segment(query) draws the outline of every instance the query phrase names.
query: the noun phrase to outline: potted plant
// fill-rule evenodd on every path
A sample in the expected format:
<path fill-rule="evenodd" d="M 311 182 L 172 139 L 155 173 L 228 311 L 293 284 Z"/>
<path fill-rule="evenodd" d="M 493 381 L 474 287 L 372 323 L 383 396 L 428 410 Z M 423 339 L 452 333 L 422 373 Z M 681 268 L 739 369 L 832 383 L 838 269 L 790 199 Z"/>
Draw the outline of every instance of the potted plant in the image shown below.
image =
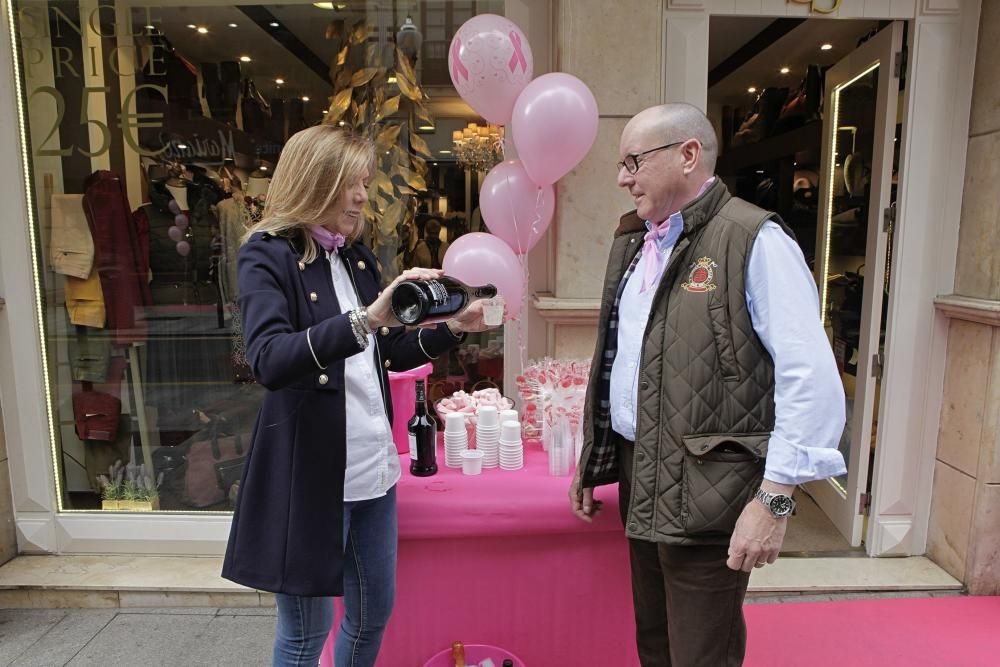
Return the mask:
<path fill-rule="evenodd" d="M 126 480 L 122 487 L 122 496 L 127 502 L 127 506 L 123 508 L 132 511 L 142 511 L 147 512 L 159 510 L 158 489 L 162 480 L 162 474 L 157 482 L 153 481 L 152 477 L 146 474 L 146 464 L 129 464 L 126 468 Z"/>
<path fill-rule="evenodd" d="M 121 507 L 122 497 L 122 483 L 124 468 L 120 460 L 119 460 L 109 467 L 108 475 L 99 475 L 97 479 L 101 489 L 102 503 L 102 510 L 115 510 L 124 509 Z"/>

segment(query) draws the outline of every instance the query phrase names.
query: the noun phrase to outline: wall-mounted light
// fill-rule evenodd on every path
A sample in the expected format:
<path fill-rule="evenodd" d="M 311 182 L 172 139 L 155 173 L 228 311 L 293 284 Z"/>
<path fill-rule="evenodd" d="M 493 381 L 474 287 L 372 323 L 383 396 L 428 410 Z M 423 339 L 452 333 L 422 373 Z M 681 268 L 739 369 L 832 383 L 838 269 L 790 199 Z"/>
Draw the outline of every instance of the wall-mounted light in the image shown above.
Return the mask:
<path fill-rule="evenodd" d="M 285 83 L 284 79 L 280 78 L 278 78 L 274 80 L 277 85 L 282 85 Z"/>
<path fill-rule="evenodd" d="M 751 94 L 756 93 L 757 89 L 754 87 L 749 87 L 747 90 L 747 92 Z"/>
<path fill-rule="evenodd" d="M 435 126 L 431 125 L 422 125 L 418 126 L 419 131 L 420 130 L 427 131 L 431 131 L 431 132 L 435 130 Z"/>
<path fill-rule="evenodd" d="M 189 24 L 188 23 L 187 28 L 192 29 L 196 29 L 197 27 L 197 26 L 193 24 Z"/>
<path fill-rule="evenodd" d="M 311 99 L 307 96 L 304 96 L 300 99 L 304 102 L 309 102 L 310 100 Z"/>
<path fill-rule="evenodd" d="M 823 51 L 827 51 L 832 49 L 833 48 L 832 44 L 828 43 L 824 43 L 826 44 L 821 45 L 820 49 Z"/>
<path fill-rule="evenodd" d="M 209 32 L 207 28 L 202 26 L 197 28 L 197 32 L 200 34 L 206 34 Z"/>
<path fill-rule="evenodd" d="M 250 56 L 245 55 L 240 57 L 240 61 L 244 63 L 250 63 L 252 60 Z"/>
<path fill-rule="evenodd" d="M 782 67 L 780 70 L 780 73 L 783 74 L 787 74 L 790 72 L 790 68 L 786 67 Z"/>

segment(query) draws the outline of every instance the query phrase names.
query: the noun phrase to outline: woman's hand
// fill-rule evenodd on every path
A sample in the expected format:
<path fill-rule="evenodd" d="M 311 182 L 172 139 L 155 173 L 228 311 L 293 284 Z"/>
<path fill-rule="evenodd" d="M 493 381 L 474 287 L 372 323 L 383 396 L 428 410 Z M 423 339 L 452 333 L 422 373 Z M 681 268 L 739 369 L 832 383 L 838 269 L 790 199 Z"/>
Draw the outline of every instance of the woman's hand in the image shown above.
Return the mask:
<path fill-rule="evenodd" d="M 450 330 L 457 335 L 463 332 L 474 333 L 481 332 L 498 327 L 486 325 L 484 318 L 483 311 L 485 301 L 481 299 L 473 302 L 466 308 L 458 314 L 447 323 Z"/>
<path fill-rule="evenodd" d="M 384 326 L 396 327 L 402 325 L 391 312 L 391 297 L 397 285 L 406 280 L 426 281 L 438 279 L 445 274 L 443 270 L 433 269 L 414 268 L 406 270 L 402 273 L 382 291 L 373 303 L 367 307 L 368 321 L 372 329 Z"/>

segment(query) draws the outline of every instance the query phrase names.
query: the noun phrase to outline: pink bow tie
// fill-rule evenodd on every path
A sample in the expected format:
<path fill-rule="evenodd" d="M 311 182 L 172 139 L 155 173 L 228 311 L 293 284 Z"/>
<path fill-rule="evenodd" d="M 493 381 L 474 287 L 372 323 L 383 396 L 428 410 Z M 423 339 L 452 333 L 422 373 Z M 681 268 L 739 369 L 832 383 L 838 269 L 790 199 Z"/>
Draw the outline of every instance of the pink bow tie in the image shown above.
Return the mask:
<path fill-rule="evenodd" d="M 663 261 L 663 256 L 659 249 L 658 241 L 666 237 L 670 231 L 671 223 L 671 218 L 669 218 L 645 234 L 642 252 L 645 260 L 645 268 L 640 293 L 649 289 L 656 281 L 662 269 Z"/>
<path fill-rule="evenodd" d="M 336 253 L 338 249 L 344 246 L 346 239 L 342 234 L 334 234 L 324 227 L 317 225 L 312 225 L 309 230 L 312 238 L 324 248 L 327 252 Z"/>

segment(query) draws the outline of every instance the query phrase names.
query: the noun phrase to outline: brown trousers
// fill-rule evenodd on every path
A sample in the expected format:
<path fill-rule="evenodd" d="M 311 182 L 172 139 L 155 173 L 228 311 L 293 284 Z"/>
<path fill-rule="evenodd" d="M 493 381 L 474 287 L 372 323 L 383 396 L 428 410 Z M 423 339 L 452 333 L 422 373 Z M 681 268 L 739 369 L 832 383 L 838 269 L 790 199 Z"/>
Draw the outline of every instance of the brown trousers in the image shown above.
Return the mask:
<path fill-rule="evenodd" d="M 642 667 L 737 667 L 743 664 L 746 645 L 746 628 L 742 608 L 750 574 L 730 570 L 727 566 L 728 546 L 680 546 L 629 539 L 631 573 L 638 653 Z M 621 519 L 625 525 L 630 495 L 634 444 L 615 435 L 618 439 L 620 476 L 619 491 Z"/>

